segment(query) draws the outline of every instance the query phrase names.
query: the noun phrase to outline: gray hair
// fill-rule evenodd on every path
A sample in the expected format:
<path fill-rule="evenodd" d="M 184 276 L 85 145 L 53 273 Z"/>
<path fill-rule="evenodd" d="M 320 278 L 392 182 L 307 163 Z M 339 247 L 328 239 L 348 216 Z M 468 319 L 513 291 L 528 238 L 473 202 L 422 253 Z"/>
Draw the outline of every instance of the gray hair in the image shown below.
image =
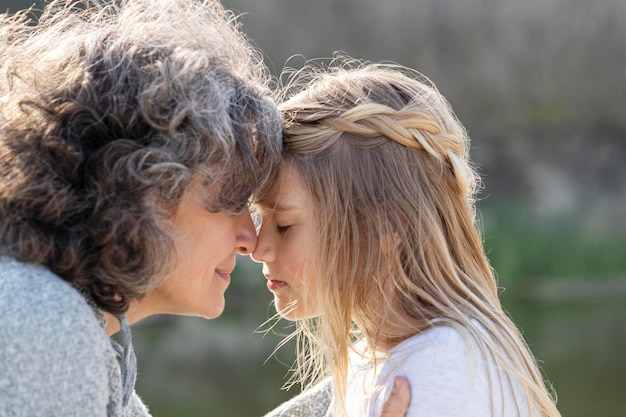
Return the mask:
<path fill-rule="evenodd" d="M 29 11 L 0 16 L 0 174 L 0 253 L 47 266 L 59 276 L 89 293 L 100 307 L 115 314 L 125 312 L 131 299 L 139 298 L 158 284 L 171 265 L 171 240 L 166 223 L 195 175 L 203 175 L 205 187 L 217 184 L 220 190 L 218 198 L 205 198 L 208 211 L 236 214 L 245 209 L 251 195 L 270 188 L 275 179 L 280 158 L 280 120 L 269 87 L 270 77 L 259 53 L 242 33 L 235 16 L 213 0 L 139 0 L 110 2 L 86 1 L 54 1 L 47 5 L 38 21 L 32 23 Z"/>

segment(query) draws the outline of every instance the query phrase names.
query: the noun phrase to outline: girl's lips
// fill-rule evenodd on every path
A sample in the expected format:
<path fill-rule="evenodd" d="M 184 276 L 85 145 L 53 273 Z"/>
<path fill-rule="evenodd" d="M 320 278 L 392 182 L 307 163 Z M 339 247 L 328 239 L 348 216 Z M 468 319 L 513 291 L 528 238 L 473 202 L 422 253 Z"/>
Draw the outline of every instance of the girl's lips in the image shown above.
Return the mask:
<path fill-rule="evenodd" d="M 267 288 L 271 291 L 275 291 L 287 286 L 287 282 L 269 279 L 268 278 L 267 284 Z"/>

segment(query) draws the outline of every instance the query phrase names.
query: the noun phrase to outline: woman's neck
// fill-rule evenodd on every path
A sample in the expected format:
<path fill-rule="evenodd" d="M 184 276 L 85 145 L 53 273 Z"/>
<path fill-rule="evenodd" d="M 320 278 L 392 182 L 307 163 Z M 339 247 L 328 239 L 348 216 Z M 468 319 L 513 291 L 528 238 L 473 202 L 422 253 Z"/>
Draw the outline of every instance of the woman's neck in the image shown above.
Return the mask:
<path fill-rule="evenodd" d="M 128 324 L 131 325 L 138 322 L 143 319 L 159 313 L 154 307 L 154 303 L 151 302 L 151 297 L 145 297 L 145 298 L 131 302 L 129 308 L 125 314 Z M 108 336 L 111 336 L 119 331 L 120 331 L 120 323 L 118 318 L 112 314 L 104 311 L 104 316 L 106 324 L 105 326 L 105 330 Z"/>

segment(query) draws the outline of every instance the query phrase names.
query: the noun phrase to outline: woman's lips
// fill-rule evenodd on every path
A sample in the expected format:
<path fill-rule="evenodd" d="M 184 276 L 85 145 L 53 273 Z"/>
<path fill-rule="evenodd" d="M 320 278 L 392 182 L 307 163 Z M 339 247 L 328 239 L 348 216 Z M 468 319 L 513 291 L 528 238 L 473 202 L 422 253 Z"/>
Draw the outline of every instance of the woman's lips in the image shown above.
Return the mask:
<path fill-rule="evenodd" d="M 223 279 L 227 282 L 230 283 L 231 279 L 230 273 L 225 271 L 217 270 L 216 269 L 216 273 Z"/>

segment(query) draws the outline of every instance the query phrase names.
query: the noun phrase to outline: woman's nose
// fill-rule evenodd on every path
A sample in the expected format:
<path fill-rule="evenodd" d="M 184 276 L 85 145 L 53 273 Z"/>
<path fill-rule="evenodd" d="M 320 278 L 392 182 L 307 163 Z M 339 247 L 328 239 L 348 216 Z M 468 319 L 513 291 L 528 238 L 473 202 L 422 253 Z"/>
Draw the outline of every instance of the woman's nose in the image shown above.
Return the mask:
<path fill-rule="evenodd" d="M 245 255 L 251 254 L 255 250 L 257 243 L 257 239 L 256 230 L 250 214 L 247 211 L 237 216 L 236 220 L 237 224 L 237 228 L 236 251 Z"/>

